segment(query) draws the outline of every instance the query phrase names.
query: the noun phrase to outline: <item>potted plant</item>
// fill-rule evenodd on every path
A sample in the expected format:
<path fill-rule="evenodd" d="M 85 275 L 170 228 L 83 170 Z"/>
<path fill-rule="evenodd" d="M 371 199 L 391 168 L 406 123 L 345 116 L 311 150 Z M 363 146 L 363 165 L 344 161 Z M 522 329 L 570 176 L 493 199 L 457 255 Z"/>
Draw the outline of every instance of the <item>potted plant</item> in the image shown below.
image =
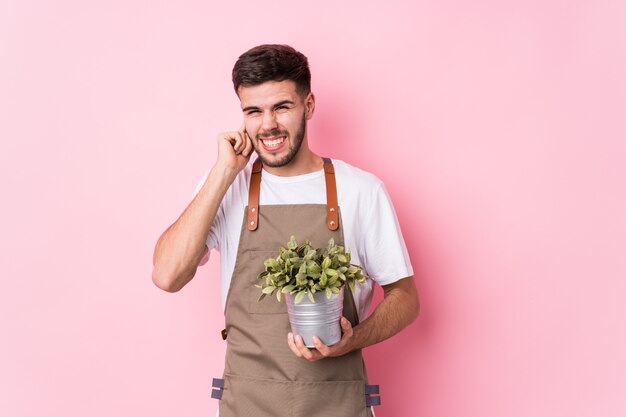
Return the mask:
<path fill-rule="evenodd" d="M 285 247 L 280 247 L 278 257 L 264 260 L 265 270 L 257 277 L 264 282 L 258 286 L 261 290 L 259 301 L 268 295 L 275 295 L 279 303 L 284 295 L 287 303 L 289 317 L 293 333 L 301 335 L 307 347 L 315 347 L 311 339 L 314 335 L 319 337 L 323 343 L 330 346 L 338 342 L 341 338 L 340 320 L 343 308 L 343 292 L 346 284 L 354 294 L 356 283 L 362 284 L 368 278 L 361 266 L 352 264 L 350 254 L 341 246 L 335 244 L 334 239 L 330 239 L 327 246 L 323 248 L 314 248 L 308 239 L 300 246 L 293 235 Z"/>

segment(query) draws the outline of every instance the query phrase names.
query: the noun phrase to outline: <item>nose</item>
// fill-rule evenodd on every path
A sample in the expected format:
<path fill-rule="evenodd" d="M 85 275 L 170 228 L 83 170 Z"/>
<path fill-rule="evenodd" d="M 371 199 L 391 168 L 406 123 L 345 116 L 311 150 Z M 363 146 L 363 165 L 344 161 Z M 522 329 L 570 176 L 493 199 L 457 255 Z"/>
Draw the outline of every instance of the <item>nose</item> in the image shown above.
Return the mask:
<path fill-rule="evenodd" d="M 264 112 L 263 116 L 262 125 L 262 130 L 265 131 L 270 131 L 277 128 L 278 125 L 276 119 L 275 114 L 272 110 Z"/>

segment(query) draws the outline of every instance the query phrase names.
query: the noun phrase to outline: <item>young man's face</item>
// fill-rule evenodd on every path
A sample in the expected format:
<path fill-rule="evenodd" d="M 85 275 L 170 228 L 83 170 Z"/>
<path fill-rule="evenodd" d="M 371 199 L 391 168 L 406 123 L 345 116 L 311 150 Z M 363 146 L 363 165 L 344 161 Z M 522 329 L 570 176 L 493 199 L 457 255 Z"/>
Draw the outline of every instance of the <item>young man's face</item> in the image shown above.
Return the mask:
<path fill-rule="evenodd" d="M 306 120 L 310 119 L 313 113 L 314 105 L 314 96 L 310 93 L 304 98 L 297 93 L 295 82 L 288 80 L 276 82 L 271 81 L 255 86 L 243 86 L 239 88 L 238 92 L 244 117 L 244 123 L 246 131 L 251 139 L 255 150 L 265 165 L 271 167 L 280 167 L 289 164 L 297 154 L 303 142 L 306 138 Z"/>

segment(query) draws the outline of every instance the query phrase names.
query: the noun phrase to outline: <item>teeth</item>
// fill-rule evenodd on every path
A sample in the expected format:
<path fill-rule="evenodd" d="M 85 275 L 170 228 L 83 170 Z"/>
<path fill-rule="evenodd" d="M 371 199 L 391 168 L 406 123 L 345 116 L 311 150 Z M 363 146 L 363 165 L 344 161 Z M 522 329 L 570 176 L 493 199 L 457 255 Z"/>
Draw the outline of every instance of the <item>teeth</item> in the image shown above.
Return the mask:
<path fill-rule="evenodd" d="M 266 146 L 270 147 L 274 147 L 284 142 L 285 138 L 283 137 L 281 137 L 281 138 L 273 140 L 263 140 L 263 142 Z"/>

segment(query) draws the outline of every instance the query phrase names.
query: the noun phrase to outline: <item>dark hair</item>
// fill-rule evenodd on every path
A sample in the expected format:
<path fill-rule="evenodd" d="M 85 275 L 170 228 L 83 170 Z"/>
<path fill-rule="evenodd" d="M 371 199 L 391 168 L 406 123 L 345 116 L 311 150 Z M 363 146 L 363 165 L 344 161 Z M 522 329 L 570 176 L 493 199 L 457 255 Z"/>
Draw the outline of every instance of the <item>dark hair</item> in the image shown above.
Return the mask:
<path fill-rule="evenodd" d="M 310 83 L 311 77 L 307 57 L 290 46 L 273 44 L 263 44 L 255 47 L 242 54 L 234 65 L 232 72 L 232 78 L 234 89 L 237 94 L 240 86 L 254 86 L 269 81 L 276 81 L 291 80 L 295 82 L 297 91 L 302 97 L 310 93 Z"/>

